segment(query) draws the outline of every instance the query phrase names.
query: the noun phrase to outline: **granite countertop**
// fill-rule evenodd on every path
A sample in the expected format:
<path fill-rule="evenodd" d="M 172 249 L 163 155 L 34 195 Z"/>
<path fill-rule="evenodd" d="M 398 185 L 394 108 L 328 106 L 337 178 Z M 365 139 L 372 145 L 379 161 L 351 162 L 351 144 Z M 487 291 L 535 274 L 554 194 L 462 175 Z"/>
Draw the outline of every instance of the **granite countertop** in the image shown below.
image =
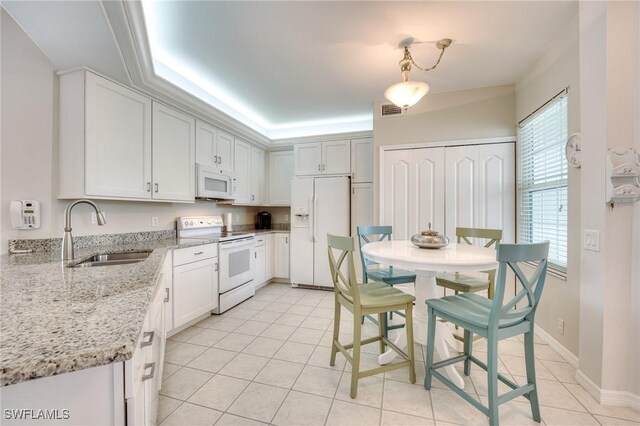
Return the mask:
<path fill-rule="evenodd" d="M 248 232 L 255 233 L 256 237 L 258 235 L 268 234 L 281 233 L 285 233 L 289 234 L 291 230 L 267 229 L 255 229 L 251 230 L 246 231 Z"/>
<path fill-rule="evenodd" d="M 77 249 L 75 263 L 95 254 L 131 251 L 153 251 L 147 259 L 135 264 L 82 268 L 68 268 L 61 260 L 60 251 L 18 255 L 1 255 L 0 261 L 0 387 L 33 379 L 65 373 L 127 360 L 131 358 L 153 295 L 166 253 L 172 249 L 206 244 L 216 242 L 212 240 L 180 239 L 169 239 Z"/>

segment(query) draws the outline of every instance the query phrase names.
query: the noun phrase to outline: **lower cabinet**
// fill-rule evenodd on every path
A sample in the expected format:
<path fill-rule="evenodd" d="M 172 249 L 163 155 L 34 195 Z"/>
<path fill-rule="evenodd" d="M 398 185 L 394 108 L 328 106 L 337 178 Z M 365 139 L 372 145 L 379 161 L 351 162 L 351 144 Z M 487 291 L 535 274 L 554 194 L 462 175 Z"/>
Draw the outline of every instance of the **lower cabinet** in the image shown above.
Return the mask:
<path fill-rule="evenodd" d="M 256 246 L 254 254 L 255 269 L 254 286 L 259 287 L 266 282 L 267 278 L 266 271 L 266 235 L 256 237 Z"/>
<path fill-rule="evenodd" d="M 273 234 L 267 234 L 265 237 L 265 247 L 266 279 L 271 280 L 274 276 L 274 238 Z"/>
<path fill-rule="evenodd" d="M 274 278 L 285 279 L 289 278 L 289 233 L 276 233 L 274 234 L 273 269 Z"/>
<path fill-rule="evenodd" d="M 218 304 L 218 267 L 217 248 L 215 244 L 206 245 L 174 250 L 173 257 L 173 302 L 172 306 L 173 320 L 173 329 L 177 328 L 216 308 Z"/>

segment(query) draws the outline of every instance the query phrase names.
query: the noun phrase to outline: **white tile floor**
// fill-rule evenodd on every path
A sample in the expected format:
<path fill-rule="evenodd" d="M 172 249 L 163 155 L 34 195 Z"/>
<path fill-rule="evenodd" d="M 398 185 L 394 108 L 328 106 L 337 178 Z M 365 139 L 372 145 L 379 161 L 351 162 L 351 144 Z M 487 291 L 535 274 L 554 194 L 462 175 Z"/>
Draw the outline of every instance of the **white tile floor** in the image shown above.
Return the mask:
<path fill-rule="evenodd" d="M 271 284 L 257 292 L 256 296 L 222 315 L 208 318 L 174 336 L 168 341 L 158 416 L 163 425 L 408 425 L 487 424 L 487 418 L 434 379 L 434 386 L 430 392 L 423 389 L 424 367 L 422 347 L 417 347 L 417 383 L 409 384 L 407 369 L 402 369 L 360 380 L 357 399 L 349 398 L 350 367 L 339 353 L 335 368 L 329 365 L 334 296 L 332 292 L 297 289 L 281 284 Z M 574 380 L 575 370 L 547 345 L 536 340 L 537 374 L 543 423 L 549 425 L 628 425 L 640 423 L 640 413 L 631 409 L 599 406 Z M 522 342 L 515 339 L 501 342 L 499 367 L 502 373 L 517 381 L 525 380 Z M 537 424 L 532 420 L 528 402 L 522 397 L 500 407 L 500 420 L 503 425 Z M 466 381 L 466 389 L 486 403 L 486 386 L 484 374 L 477 367 Z M 378 344 L 365 346 L 362 358 L 363 367 L 368 368 L 376 364 Z M 352 315 L 343 313 L 341 341 L 350 342 L 352 330 Z M 376 334 L 377 327 L 367 321 L 365 336 Z M 479 340 L 474 346 L 479 358 L 483 359 L 482 345 Z"/>

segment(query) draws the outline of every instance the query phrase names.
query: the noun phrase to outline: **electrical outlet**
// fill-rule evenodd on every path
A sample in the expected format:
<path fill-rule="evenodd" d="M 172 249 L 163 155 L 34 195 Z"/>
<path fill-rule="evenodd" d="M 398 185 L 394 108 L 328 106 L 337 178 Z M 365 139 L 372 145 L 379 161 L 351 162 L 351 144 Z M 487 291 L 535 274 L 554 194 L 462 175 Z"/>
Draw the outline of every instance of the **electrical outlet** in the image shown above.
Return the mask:
<path fill-rule="evenodd" d="M 91 223 L 93 224 L 97 224 L 97 217 L 95 211 L 91 212 Z M 102 213 L 106 221 L 106 213 L 103 209 L 102 212 Z"/>
<path fill-rule="evenodd" d="M 158 225 L 158 217 L 152 217 L 152 227 L 157 227 Z"/>
<path fill-rule="evenodd" d="M 583 247 L 585 250 L 596 251 L 600 251 L 600 233 L 598 230 L 594 230 L 584 229 L 584 236 Z"/>
<path fill-rule="evenodd" d="M 564 335 L 564 320 L 560 318 L 558 318 L 557 323 L 557 330 L 560 335 Z"/>
<path fill-rule="evenodd" d="M 285 215 L 284 218 L 285 222 L 288 222 L 289 220 L 289 215 Z"/>

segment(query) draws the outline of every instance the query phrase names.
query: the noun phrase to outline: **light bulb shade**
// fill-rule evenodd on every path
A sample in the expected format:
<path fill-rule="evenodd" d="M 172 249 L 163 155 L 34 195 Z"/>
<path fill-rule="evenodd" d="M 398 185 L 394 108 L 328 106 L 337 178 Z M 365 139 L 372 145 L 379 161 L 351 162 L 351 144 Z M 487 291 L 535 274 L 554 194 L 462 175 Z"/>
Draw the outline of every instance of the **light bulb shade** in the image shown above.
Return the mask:
<path fill-rule="evenodd" d="M 423 97 L 427 94 L 430 88 L 428 84 L 424 82 L 414 81 L 405 81 L 403 82 L 397 83 L 387 88 L 384 93 L 385 98 L 392 102 L 394 104 L 399 107 L 406 108 L 413 106 L 415 104 Z"/>

